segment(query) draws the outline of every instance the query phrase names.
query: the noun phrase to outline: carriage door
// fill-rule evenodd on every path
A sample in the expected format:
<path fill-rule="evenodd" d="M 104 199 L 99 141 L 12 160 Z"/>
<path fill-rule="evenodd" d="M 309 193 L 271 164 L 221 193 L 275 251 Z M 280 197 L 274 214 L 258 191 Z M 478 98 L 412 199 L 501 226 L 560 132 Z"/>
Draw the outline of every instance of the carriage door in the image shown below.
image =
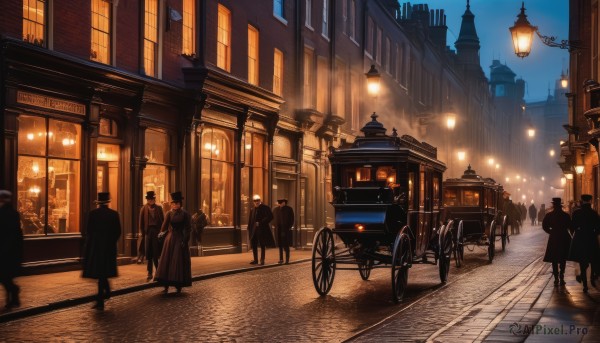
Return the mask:
<path fill-rule="evenodd" d="M 418 187 L 419 197 L 418 195 L 419 207 L 419 213 L 418 228 L 416 234 L 416 252 L 417 256 L 422 255 L 427 249 L 429 238 L 429 228 L 431 221 L 431 204 L 430 187 L 426 179 L 430 176 L 422 165 L 419 169 Z"/>

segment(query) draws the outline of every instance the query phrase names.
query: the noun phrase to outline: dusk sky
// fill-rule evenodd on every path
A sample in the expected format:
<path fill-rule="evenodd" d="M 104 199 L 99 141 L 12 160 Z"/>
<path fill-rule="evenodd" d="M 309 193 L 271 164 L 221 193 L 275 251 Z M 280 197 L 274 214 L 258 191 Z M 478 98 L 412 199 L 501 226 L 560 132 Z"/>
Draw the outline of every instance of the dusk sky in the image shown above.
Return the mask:
<path fill-rule="evenodd" d="M 525 97 L 526 101 L 542 100 L 547 97 L 549 85 L 552 91 L 556 80 L 560 78 L 561 70 L 568 68 L 569 55 L 567 50 L 545 46 L 539 38 L 535 36 L 531 54 L 523 60 L 514 54 L 509 29 L 513 25 L 521 7 L 521 0 L 470 0 L 471 10 L 475 16 L 475 23 L 481 46 L 480 54 L 482 67 L 489 79 L 489 67 L 494 59 L 498 59 L 512 69 L 517 75 L 525 80 L 527 85 Z M 525 3 L 526 13 L 531 24 L 537 27 L 542 35 L 555 36 L 557 40 L 568 39 L 568 0 L 527 0 Z M 461 17 L 466 8 L 466 0 L 424 0 L 422 1 L 412 1 L 411 4 L 427 3 L 430 9 L 444 9 L 447 15 L 448 35 L 448 45 L 455 50 L 454 44 L 460 31 Z M 400 0 L 401 4 L 407 2 Z"/>

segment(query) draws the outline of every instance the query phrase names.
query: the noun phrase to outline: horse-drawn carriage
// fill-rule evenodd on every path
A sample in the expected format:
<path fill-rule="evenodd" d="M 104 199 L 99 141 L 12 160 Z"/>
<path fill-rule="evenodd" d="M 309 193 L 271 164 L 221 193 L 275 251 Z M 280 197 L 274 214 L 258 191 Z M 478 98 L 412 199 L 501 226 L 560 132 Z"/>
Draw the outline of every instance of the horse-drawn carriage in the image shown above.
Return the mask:
<path fill-rule="evenodd" d="M 328 294 L 332 286 L 336 270 L 357 270 L 364 281 L 368 279 L 372 269 L 391 266 L 393 299 L 396 303 L 402 299 L 407 285 L 409 268 L 415 263 L 438 264 L 441 282 L 445 282 L 448 276 L 453 245 L 452 233 L 441 222 L 441 212 L 442 179 L 445 165 L 437 159 L 437 149 L 406 135 L 399 137 L 394 129 L 391 136 L 386 135 L 386 129 L 376 120 L 377 116 L 373 113 L 372 120 L 361 129 L 365 137 L 357 137 L 352 146 L 330 149 L 329 158 L 332 168 L 332 182 L 334 197 L 332 204 L 335 210 L 335 227 L 324 227 L 316 233 L 313 245 L 312 270 L 314 286 L 320 295 Z"/>
<path fill-rule="evenodd" d="M 454 254 L 457 266 L 460 267 L 463 263 L 465 247 L 483 246 L 487 248 L 488 259 L 491 263 L 495 255 L 495 246 L 496 240 L 500 240 L 504 252 L 508 238 L 507 222 L 506 215 L 502 212 L 503 202 L 502 196 L 503 192 L 503 187 L 490 178 L 481 178 L 469 165 L 468 168 L 460 178 L 447 179 L 443 184 L 444 192 L 443 202 L 447 226 L 452 232 L 454 239 Z"/>

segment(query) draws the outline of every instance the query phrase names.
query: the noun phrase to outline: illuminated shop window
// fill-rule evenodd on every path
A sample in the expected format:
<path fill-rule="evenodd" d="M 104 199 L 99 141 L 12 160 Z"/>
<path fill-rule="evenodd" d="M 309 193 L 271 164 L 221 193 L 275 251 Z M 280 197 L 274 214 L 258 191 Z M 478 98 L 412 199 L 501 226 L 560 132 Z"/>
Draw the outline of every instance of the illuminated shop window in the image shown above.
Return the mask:
<path fill-rule="evenodd" d="M 201 148 L 201 185 L 200 189 L 201 209 L 209 216 L 210 226 L 233 226 L 233 203 L 234 199 L 233 184 L 234 168 L 233 159 L 233 131 L 209 127 L 203 129 L 202 133 Z"/>
<path fill-rule="evenodd" d="M 80 210 L 80 182 L 81 134 L 81 126 L 77 124 L 40 117 L 21 115 L 19 119 L 17 187 L 16 206 L 21 216 L 23 234 L 28 235 L 41 235 L 79 232 Z"/>
<path fill-rule="evenodd" d="M 265 136 L 257 133 L 252 133 L 246 132 L 243 139 L 244 155 L 244 165 L 241 176 L 241 204 L 242 202 L 241 212 L 242 224 L 247 224 L 248 216 L 252 205 L 252 196 L 256 194 L 260 195 L 263 202 L 267 202 L 268 167 L 267 166 L 267 144 Z"/>
<path fill-rule="evenodd" d="M 147 129 L 145 133 L 145 157 L 148 159 L 147 164 L 143 171 L 143 195 L 145 196 L 146 192 L 153 191 L 156 193 L 156 203 L 162 205 L 165 212 L 170 208 L 169 190 L 170 137 L 167 133 L 153 129 Z"/>

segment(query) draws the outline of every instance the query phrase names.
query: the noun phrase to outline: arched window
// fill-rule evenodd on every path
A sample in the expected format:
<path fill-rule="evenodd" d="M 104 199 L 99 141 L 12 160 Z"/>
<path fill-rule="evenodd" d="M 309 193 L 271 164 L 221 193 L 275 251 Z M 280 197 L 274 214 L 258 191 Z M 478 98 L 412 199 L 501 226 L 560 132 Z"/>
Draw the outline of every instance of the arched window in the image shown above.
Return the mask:
<path fill-rule="evenodd" d="M 201 143 L 201 174 L 200 205 L 203 212 L 207 214 L 209 218 L 209 222 L 211 226 L 233 226 L 233 178 L 234 174 L 233 153 L 233 131 L 209 127 L 203 129 Z"/>

